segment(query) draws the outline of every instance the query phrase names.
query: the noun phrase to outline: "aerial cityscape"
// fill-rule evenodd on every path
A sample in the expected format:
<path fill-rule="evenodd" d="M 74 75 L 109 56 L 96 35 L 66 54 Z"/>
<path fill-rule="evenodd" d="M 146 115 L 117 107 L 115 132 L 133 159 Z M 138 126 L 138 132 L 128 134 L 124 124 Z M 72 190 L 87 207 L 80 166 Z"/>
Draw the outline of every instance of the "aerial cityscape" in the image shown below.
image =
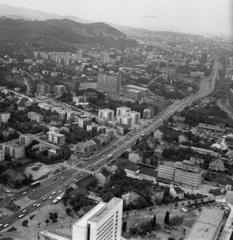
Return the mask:
<path fill-rule="evenodd" d="M 231 12 L 233 5 L 231 0 L 212 1 L 208 0 L 136 0 L 132 1 L 114 0 L 45 0 L 0 0 L 0 240 L 189 240 L 233 240 L 233 31 Z"/>

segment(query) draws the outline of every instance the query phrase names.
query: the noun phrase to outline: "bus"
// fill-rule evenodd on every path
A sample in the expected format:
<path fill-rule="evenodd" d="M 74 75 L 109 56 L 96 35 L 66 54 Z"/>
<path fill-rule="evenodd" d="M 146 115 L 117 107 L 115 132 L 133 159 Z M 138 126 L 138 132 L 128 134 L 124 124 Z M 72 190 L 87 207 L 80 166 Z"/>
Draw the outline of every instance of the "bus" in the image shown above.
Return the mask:
<path fill-rule="evenodd" d="M 32 188 L 35 187 L 40 186 L 41 182 L 40 184 L 40 181 L 37 181 L 30 184 L 31 189 Z"/>
<path fill-rule="evenodd" d="M 211 188 L 209 192 L 210 193 L 216 196 L 218 195 L 222 195 L 226 194 L 227 191 L 226 190 L 221 188 L 222 187 L 217 187 L 219 188 Z"/>

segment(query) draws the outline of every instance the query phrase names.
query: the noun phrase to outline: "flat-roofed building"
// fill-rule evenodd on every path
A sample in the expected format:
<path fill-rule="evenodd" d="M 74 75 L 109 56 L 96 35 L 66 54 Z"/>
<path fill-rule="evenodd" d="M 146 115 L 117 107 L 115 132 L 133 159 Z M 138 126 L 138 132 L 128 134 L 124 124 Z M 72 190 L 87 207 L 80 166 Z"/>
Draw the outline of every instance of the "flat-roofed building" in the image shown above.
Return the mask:
<path fill-rule="evenodd" d="M 74 96 L 73 98 L 73 102 L 75 102 L 77 104 L 82 104 L 87 103 L 87 97 L 85 96 Z"/>
<path fill-rule="evenodd" d="M 28 112 L 28 118 L 32 121 L 33 120 L 39 123 L 43 122 L 43 116 L 41 114 L 34 112 Z"/>
<path fill-rule="evenodd" d="M 88 155 L 93 154 L 93 152 L 97 150 L 97 145 L 95 141 L 91 140 L 88 140 L 84 142 L 80 142 L 74 146 L 74 153 L 78 155 Z"/>
<path fill-rule="evenodd" d="M 146 119 L 150 119 L 154 117 L 154 108 L 153 107 L 149 107 L 146 109 L 144 109 L 143 114 L 143 118 Z"/>
<path fill-rule="evenodd" d="M 43 84 L 37 84 L 37 94 L 40 95 L 50 94 L 50 85 L 49 84 L 45 84 L 41 83 Z"/>
<path fill-rule="evenodd" d="M 98 75 L 98 79 L 97 90 L 103 91 L 111 95 L 120 96 L 120 92 L 121 86 L 122 78 L 121 74 L 118 73 L 114 74 L 110 74 L 100 73 L 99 71 Z"/>
<path fill-rule="evenodd" d="M 99 118 L 103 118 L 111 121 L 112 120 L 114 119 L 114 111 L 110 109 L 102 109 L 98 111 L 98 116 Z"/>
<path fill-rule="evenodd" d="M 35 139 L 34 136 L 35 135 L 29 134 L 21 134 L 19 137 L 19 144 L 26 147 L 27 146 Z"/>
<path fill-rule="evenodd" d="M 135 100 L 139 100 L 140 101 L 142 97 L 141 91 L 133 89 L 128 89 L 127 92 L 127 98 L 134 99 Z"/>
<path fill-rule="evenodd" d="M 3 150 L 4 154 L 4 156 L 7 155 L 13 158 L 13 159 L 17 159 L 25 156 L 25 147 L 19 144 L 15 143 L 15 141 L 8 141 L 10 142 L 5 142 L 0 145 L 0 150 Z"/>
<path fill-rule="evenodd" d="M 66 86 L 62 85 L 55 85 L 54 88 L 54 94 L 57 95 L 61 94 L 61 95 L 66 92 Z"/>
<path fill-rule="evenodd" d="M 132 118 L 132 125 L 136 125 L 139 124 L 140 120 L 140 116 L 141 114 L 140 113 L 135 111 L 132 111 L 126 115 L 133 117 Z"/>
<path fill-rule="evenodd" d="M 65 136 L 64 134 L 60 134 L 60 132 L 59 128 L 54 127 L 50 127 L 49 130 L 50 131 L 46 133 L 47 135 L 47 137 L 48 141 L 59 146 L 61 146 L 65 144 Z"/>
<path fill-rule="evenodd" d="M 121 240 L 122 217 L 123 203 L 123 199 L 113 197 L 108 203 L 101 202 L 98 204 L 86 214 L 75 223 L 73 224 L 72 233 L 72 239 L 74 240 L 78 239 L 79 240 Z"/>
<path fill-rule="evenodd" d="M 7 123 L 10 118 L 11 114 L 9 113 L 0 113 L 0 124 L 3 123 Z"/>
<path fill-rule="evenodd" d="M 149 96 L 149 89 L 147 88 L 141 87 L 134 85 L 126 85 L 127 90 L 128 89 L 132 89 L 137 90 L 141 92 L 141 97 L 144 98 Z"/>
<path fill-rule="evenodd" d="M 109 57 L 109 53 L 105 52 L 101 52 L 103 53 L 100 53 L 100 62 L 104 64 L 107 63 L 109 63 L 110 58 Z"/>
<path fill-rule="evenodd" d="M 198 189 L 201 184 L 202 178 L 202 172 L 200 168 L 192 162 L 187 160 L 182 161 L 184 162 L 166 162 L 163 164 L 159 165 L 158 170 L 158 179 L 160 180 L 164 180 L 170 182 L 174 182 L 179 184 L 185 187 L 193 189 Z"/>
<path fill-rule="evenodd" d="M 185 238 L 185 240 L 216 240 L 218 236 L 220 230 L 223 223 L 224 210 L 216 208 L 204 208 L 201 212 L 188 233 Z"/>
<path fill-rule="evenodd" d="M 131 112 L 131 108 L 126 107 L 122 106 L 124 107 L 120 107 L 116 109 L 116 116 L 122 116 L 127 115 L 125 114 Z"/>

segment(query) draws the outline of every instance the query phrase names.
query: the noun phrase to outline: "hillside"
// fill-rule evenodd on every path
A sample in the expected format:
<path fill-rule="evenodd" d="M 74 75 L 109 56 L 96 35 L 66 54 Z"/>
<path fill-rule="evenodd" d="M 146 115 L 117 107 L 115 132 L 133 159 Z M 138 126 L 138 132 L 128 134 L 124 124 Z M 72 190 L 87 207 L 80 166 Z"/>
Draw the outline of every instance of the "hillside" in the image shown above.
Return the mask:
<path fill-rule="evenodd" d="M 0 20 L 0 47 L 19 48 L 55 51 L 63 47 L 73 48 L 77 48 L 79 44 L 88 44 L 95 46 L 98 44 L 109 47 L 134 46 L 137 44 L 134 40 L 128 39 L 125 34 L 114 28 L 104 23 L 91 23 L 85 24 L 65 19 L 59 20 L 33 21 L 29 21 L 21 19 L 13 19 L 2 17 Z"/>

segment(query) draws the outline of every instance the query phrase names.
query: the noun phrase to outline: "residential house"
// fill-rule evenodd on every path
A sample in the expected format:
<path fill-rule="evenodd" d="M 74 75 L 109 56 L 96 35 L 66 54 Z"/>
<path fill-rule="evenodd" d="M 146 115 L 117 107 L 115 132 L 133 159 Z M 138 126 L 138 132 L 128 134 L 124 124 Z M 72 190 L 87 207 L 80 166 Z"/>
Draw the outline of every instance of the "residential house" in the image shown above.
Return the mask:
<path fill-rule="evenodd" d="M 181 134 L 178 138 L 178 142 L 180 143 L 189 141 L 188 140 L 188 138 L 186 136 L 182 135 Z"/>
<path fill-rule="evenodd" d="M 15 182 L 18 181 L 22 182 L 25 178 L 26 179 L 25 175 L 21 174 L 21 173 L 16 171 L 12 169 L 9 169 L 5 171 L 0 175 L 2 176 L 6 176 L 10 177 L 8 179 L 9 182 L 8 183 L 12 186 L 14 186 Z"/>
<path fill-rule="evenodd" d="M 209 166 L 209 170 L 220 171 L 225 171 L 226 169 L 224 164 L 222 160 L 220 158 L 216 160 L 215 161 L 210 163 Z"/>
<path fill-rule="evenodd" d="M 176 115 L 172 117 L 173 121 L 176 122 L 184 122 L 186 118 L 184 117 L 178 116 Z"/>
<path fill-rule="evenodd" d="M 170 195 L 175 198 L 182 199 L 184 198 L 184 193 L 185 193 L 181 188 L 177 187 L 170 187 Z"/>
<path fill-rule="evenodd" d="M 157 129 L 158 130 L 154 131 L 154 138 L 160 140 L 162 139 L 164 135 L 161 131 Z"/>
<path fill-rule="evenodd" d="M 98 184 L 103 185 L 104 185 L 110 180 L 111 176 L 111 172 L 110 172 L 105 169 L 103 169 L 103 170 L 99 172 L 96 174 L 95 173 L 95 177 L 96 179 Z"/>
<path fill-rule="evenodd" d="M 136 151 L 129 153 L 128 157 L 129 161 L 136 163 L 142 163 L 143 155 L 143 154 L 138 148 Z"/>

